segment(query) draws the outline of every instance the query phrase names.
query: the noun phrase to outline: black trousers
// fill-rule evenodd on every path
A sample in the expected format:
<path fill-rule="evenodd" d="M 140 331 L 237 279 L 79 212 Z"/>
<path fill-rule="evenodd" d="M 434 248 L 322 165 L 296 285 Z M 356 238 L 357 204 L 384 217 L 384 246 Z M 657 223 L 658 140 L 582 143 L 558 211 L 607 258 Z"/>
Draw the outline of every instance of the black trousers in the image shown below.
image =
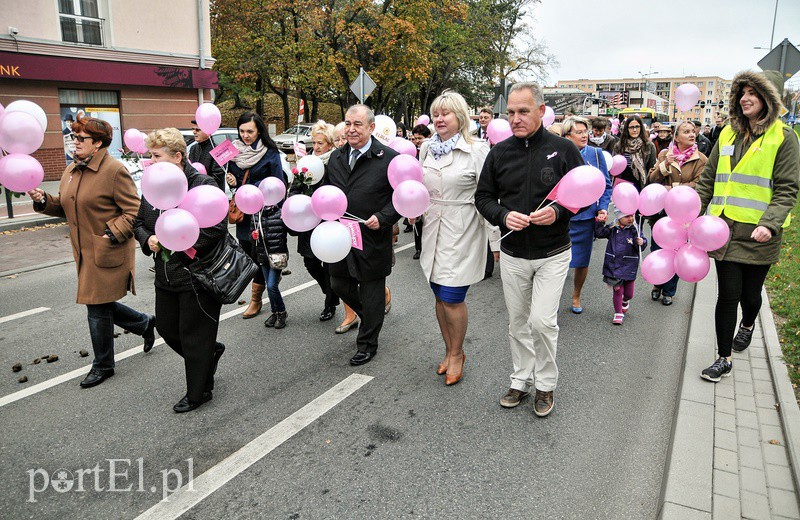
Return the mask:
<path fill-rule="evenodd" d="M 257 252 L 255 242 L 252 240 L 243 240 L 239 239 L 239 243 L 243 249 L 253 260 L 257 264 L 259 264 L 257 256 Z M 253 283 L 261 285 L 266 285 L 266 283 L 262 270 L 258 269 L 254 278 Z"/>
<path fill-rule="evenodd" d="M 303 256 L 304 265 L 311 276 L 316 280 L 325 296 L 325 307 L 334 307 L 340 304 L 339 298 L 331 287 L 328 265 L 315 257 Z"/>
<path fill-rule="evenodd" d="M 186 394 L 191 401 L 200 401 L 204 392 L 213 387 L 213 364 L 221 305 L 207 293 L 196 286 L 197 291 L 173 292 L 156 287 L 156 328 L 168 346 L 184 359 L 187 390 Z"/>
<path fill-rule="evenodd" d="M 490 277 L 493 273 L 495 264 L 494 257 L 490 244 L 487 241 L 487 261 L 485 267 L 485 277 Z"/>
<path fill-rule="evenodd" d="M 375 280 L 360 282 L 352 277 L 337 277 L 331 276 L 331 286 L 336 294 L 359 316 L 360 322 L 357 340 L 357 347 L 359 352 L 376 353 L 378 346 L 378 337 L 384 323 L 385 297 L 385 277 Z"/>
<path fill-rule="evenodd" d="M 731 355 L 732 345 L 737 327 L 737 313 L 740 303 L 742 310 L 742 323 L 747 326 L 753 325 L 762 304 L 761 294 L 763 285 L 771 265 L 755 265 L 726 261 L 715 261 L 718 280 L 718 298 L 715 311 L 715 324 L 719 356 L 726 357 Z"/>
<path fill-rule="evenodd" d="M 415 248 L 415 252 L 422 252 L 422 231 L 423 223 L 422 218 L 418 218 L 413 227 Z"/>

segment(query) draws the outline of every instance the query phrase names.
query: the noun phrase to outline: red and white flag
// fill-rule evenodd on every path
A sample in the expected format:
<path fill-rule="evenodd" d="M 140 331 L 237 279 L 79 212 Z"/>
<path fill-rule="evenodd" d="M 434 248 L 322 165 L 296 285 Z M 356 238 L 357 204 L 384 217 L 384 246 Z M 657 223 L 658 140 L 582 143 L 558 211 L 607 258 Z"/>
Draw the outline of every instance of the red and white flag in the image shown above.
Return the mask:
<path fill-rule="evenodd" d="M 304 119 L 304 100 L 301 99 L 300 101 L 298 114 L 298 118 L 297 122 L 298 124 L 303 123 Z"/>

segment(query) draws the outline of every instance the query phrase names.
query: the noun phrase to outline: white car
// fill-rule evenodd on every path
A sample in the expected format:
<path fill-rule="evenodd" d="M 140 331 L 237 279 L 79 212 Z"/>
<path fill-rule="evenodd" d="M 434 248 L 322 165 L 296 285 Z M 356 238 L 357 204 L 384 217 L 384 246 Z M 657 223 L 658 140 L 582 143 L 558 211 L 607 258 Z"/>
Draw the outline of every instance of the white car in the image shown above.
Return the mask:
<path fill-rule="evenodd" d="M 301 124 L 293 126 L 274 138 L 279 150 L 290 154 L 294 154 L 294 146 L 297 141 L 301 142 L 305 147 L 307 153 L 311 153 L 313 149 L 313 145 L 311 133 L 312 128 L 312 124 Z"/>

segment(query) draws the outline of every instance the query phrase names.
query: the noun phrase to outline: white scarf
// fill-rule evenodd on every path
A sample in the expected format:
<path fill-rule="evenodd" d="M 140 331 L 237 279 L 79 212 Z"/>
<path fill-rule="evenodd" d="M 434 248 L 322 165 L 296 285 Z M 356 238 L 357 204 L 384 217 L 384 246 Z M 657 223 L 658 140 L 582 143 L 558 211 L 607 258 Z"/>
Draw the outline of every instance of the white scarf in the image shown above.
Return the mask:
<path fill-rule="evenodd" d="M 438 134 L 434 134 L 433 138 L 430 141 L 429 150 L 433 155 L 435 160 L 439 160 L 443 156 L 451 152 L 457 143 L 460 136 L 457 132 L 455 135 L 443 142 Z"/>
<path fill-rule="evenodd" d="M 255 150 L 251 145 L 244 144 L 241 140 L 238 139 L 233 141 L 233 145 L 237 148 L 239 154 L 235 156 L 233 160 L 240 169 L 245 170 L 252 167 L 260 161 L 266 153 L 267 149 L 259 138 L 257 141 Z"/>

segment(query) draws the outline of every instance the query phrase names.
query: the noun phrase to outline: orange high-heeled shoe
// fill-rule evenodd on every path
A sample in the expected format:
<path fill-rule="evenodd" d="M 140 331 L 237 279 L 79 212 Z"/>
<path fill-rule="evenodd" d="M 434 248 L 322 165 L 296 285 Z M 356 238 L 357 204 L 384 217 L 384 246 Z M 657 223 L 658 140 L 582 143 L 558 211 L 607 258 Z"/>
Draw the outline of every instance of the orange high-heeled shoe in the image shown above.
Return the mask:
<path fill-rule="evenodd" d="M 437 370 L 437 375 L 442 375 L 446 374 L 447 369 L 447 365 L 444 361 L 438 365 Z"/>
<path fill-rule="evenodd" d="M 448 373 L 446 376 L 445 384 L 449 386 L 453 385 L 457 383 L 462 379 L 463 373 L 463 369 L 465 362 L 466 358 L 465 354 L 462 354 L 462 360 L 461 369 L 458 373 L 452 375 Z"/>

